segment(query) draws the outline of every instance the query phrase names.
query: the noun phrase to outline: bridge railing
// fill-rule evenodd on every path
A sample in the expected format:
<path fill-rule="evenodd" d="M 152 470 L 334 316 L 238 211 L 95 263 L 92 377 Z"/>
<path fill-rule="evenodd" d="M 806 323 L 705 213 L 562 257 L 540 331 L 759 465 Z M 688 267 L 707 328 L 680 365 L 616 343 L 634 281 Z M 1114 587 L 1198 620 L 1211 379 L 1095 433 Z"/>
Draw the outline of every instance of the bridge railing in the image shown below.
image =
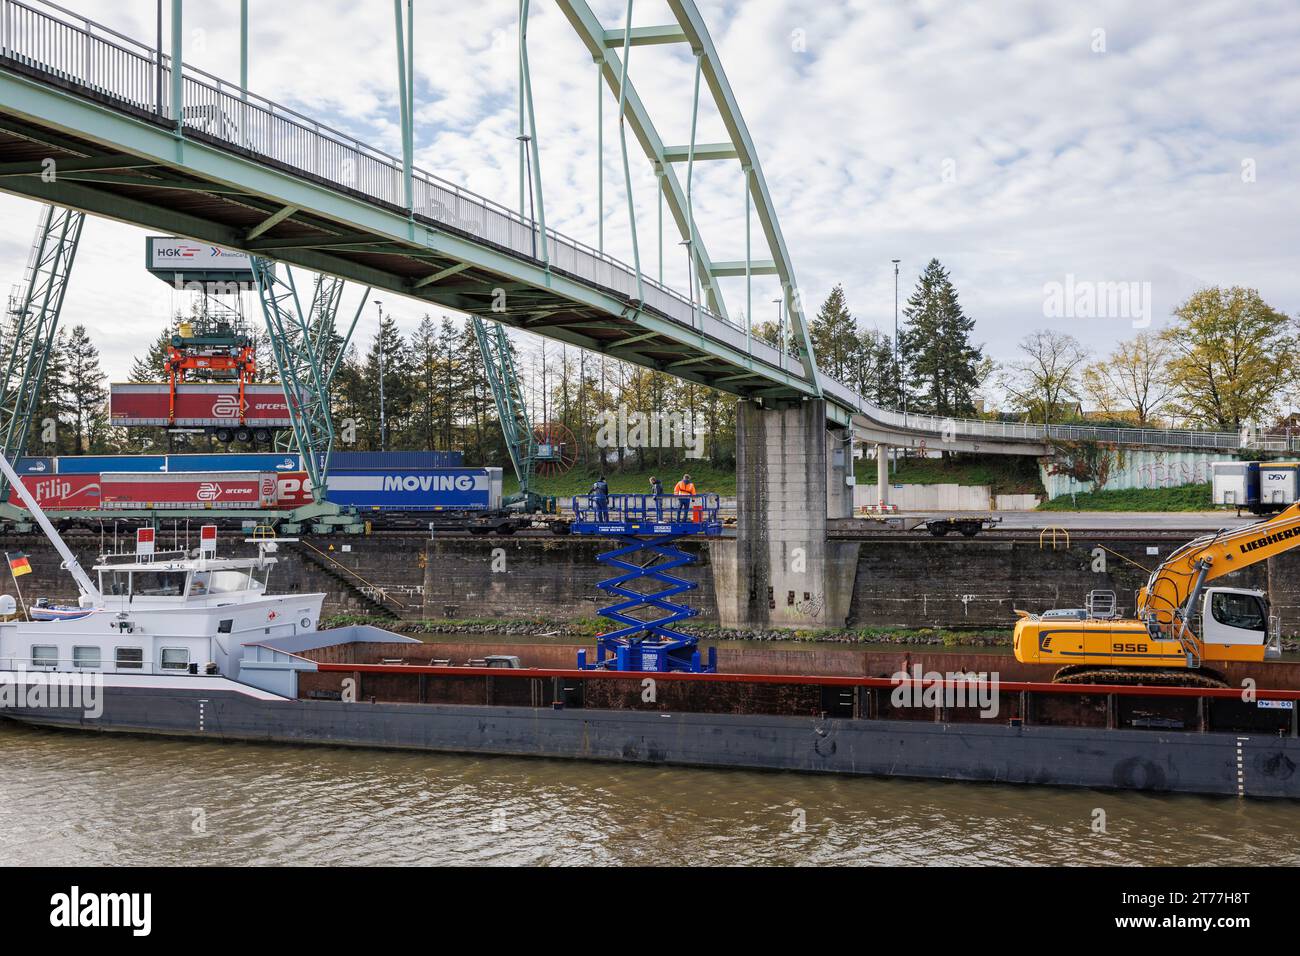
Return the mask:
<path fill-rule="evenodd" d="M 849 387 L 822 373 L 821 377 L 824 390 L 831 396 L 875 423 L 891 429 L 937 436 L 933 447 L 940 448 L 945 437 L 965 439 L 978 438 L 1024 442 L 1091 441 L 1114 444 L 1236 451 L 1243 447 L 1271 450 L 1294 450 L 1300 447 L 1300 438 L 1263 436 L 1256 440 L 1244 442 L 1241 434 L 1237 432 L 1080 425 L 1054 425 L 962 419 L 913 413 L 903 413 L 878 407 L 867 402 Z"/>
<path fill-rule="evenodd" d="M 399 158 L 186 63 L 182 83 L 182 126 L 299 172 L 397 208 L 404 208 L 403 165 Z M 548 228 L 544 245 L 538 225 L 505 206 L 418 168 L 413 173 L 413 213 L 419 218 L 453 228 L 540 263 L 544 253 L 551 267 L 635 301 L 639 290 L 644 304 L 688 327 L 734 343 L 746 343 L 743 327 L 642 273 L 639 288 L 635 269 L 618 259 Z M 165 117 L 171 114 L 171 60 L 165 53 L 45 0 L 0 0 L 0 55 L 143 111 Z M 771 357 L 758 348 L 754 357 L 767 362 Z"/>

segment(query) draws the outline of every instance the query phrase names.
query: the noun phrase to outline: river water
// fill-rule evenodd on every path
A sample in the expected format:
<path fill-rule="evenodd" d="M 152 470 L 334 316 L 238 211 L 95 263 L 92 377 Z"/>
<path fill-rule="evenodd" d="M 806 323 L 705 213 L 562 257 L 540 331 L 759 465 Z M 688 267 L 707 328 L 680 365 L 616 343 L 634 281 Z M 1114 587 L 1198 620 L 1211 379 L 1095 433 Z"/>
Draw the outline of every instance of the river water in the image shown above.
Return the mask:
<path fill-rule="evenodd" d="M 639 864 L 644 865 L 787 864 L 1300 864 L 1300 806 L 1280 803 L 1026 787 L 868 779 L 272 745 L 234 744 L 46 730 L 0 721 L 0 865 L 419 864 Z M 1105 833 L 1093 832 L 1098 810 L 1105 814 Z"/>

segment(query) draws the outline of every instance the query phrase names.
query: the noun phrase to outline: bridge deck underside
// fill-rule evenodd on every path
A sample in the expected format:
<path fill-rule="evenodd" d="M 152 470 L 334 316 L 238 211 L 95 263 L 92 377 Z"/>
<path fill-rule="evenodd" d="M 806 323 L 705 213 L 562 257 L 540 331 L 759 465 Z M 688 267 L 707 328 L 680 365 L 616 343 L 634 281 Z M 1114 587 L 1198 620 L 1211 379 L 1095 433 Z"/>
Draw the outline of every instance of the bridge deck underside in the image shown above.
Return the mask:
<path fill-rule="evenodd" d="M 752 354 L 711 336 L 706 321 L 696 330 L 618 293 L 483 240 L 338 186 L 188 128 L 182 143 L 171 122 L 0 60 L 0 81 L 7 70 L 39 79 L 41 87 L 62 87 L 76 93 L 62 99 L 103 112 L 120 113 L 136 134 L 143 128 L 160 137 L 181 159 L 131 151 L 123 142 L 107 142 L 35 116 L 13 111 L 0 99 L 0 190 L 284 261 L 485 318 L 740 395 L 774 401 L 793 400 L 809 394 L 810 387 L 791 370 L 778 369 L 759 357 L 771 350 L 757 342 Z M 340 194 L 386 212 L 390 231 L 335 217 L 294 199 L 202 174 L 183 158 L 204 145 L 282 174 L 319 191 Z M 53 176 L 41 176 L 53 159 Z"/>

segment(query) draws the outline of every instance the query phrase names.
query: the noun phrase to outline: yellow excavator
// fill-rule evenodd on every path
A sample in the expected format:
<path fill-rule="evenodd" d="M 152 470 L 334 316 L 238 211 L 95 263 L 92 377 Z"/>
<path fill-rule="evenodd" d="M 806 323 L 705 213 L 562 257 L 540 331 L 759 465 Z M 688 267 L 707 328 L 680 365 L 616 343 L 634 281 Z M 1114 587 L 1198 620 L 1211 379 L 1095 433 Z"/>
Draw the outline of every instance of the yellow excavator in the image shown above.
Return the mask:
<path fill-rule="evenodd" d="M 1052 680 L 1063 683 L 1108 683 L 1227 686 L 1221 674 L 1204 665 L 1209 662 L 1273 660 L 1281 656 L 1280 626 L 1270 612 L 1266 593 L 1257 590 L 1208 586 L 1209 582 L 1300 546 L 1300 506 L 1299 502 L 1269 519 L 1242 528 L 1226 529 L 1195 539 L 1176 550 L 1152 572 L 1146 586 L 1138 591 L 1135 618 L 1121 619 L 1116 613 L 1114 592 L 1091 591 L 1084 608 L 1053 610 L 1038 614 L 1017 610 L 1013 649 L 1018 662 L 1061 665 Z"/>

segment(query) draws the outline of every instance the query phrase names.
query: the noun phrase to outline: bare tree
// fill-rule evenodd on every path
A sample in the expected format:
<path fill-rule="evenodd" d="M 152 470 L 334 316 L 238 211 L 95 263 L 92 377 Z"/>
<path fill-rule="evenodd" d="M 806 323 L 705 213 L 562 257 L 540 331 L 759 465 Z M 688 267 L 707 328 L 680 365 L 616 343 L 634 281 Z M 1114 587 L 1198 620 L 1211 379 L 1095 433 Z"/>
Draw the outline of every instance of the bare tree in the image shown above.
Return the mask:
<path fill-rule="evenodd" d="M 1166 339 L 1154 333 L 1143 332 L 1131 340 L 1122 342 L 1105 358 L 1087 367 L 1082 374 L 1083 389 L 1091 401 L 1102 411 L 1132 415 L 1140 427 L 1149 425 L 1157 412 L 1174 391 L 1168 368 L 1173 349 Z"/>
<path fill-rule="evenodd" d="M 1059 416 L 1064 400 L 1079 398 L 1078 371 L 1088 357 L 1088 350 L 1070 334 L 1040 329 L 1031 333 L 1022 340 L 1018 347 L 1026 358 L 1009 364 L 1004 370 L 1002 384 L 1012 401 L 1023 411 L 1049 425 L 1053 416 Z"/>

